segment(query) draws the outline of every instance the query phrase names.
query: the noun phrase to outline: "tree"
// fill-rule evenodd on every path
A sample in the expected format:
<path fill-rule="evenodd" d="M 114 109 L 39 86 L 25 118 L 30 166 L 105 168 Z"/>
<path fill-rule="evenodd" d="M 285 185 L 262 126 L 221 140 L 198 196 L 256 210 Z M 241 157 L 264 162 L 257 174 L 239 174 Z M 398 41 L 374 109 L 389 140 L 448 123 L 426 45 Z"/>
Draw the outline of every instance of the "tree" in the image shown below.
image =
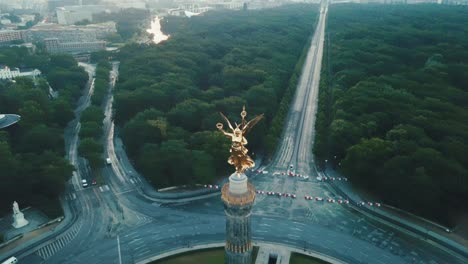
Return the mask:
<path fill-rule="evenodd" d="M 83 122 L 94 122 L 100 124 L 101 124 L 104 118 L 104 115 L 100 107 L 94 106 L 92 105 L 85 109 L 81 114 L 80 121 Z"/>
<path fill-rule="evenodd" d="M 199 129 L 201 125 L 201 120 L 213 109 L 212 105 L 206 103 L 202 101 L 195 99 L 190 99 L 176 105 L 168 114 L 168 118 L 171 123 L 177 126 L 179 126 L 190 131 L 195 131 Z"/>
<path fill-rule="evenodd" d="M 80 141 L 80 144 L 78 148 L 80 155 L 87 159 L 90 165 L 93 170 L 96 170 L 102 166 L 104 162 L 102 158 L 103 148 L 102 143 L 94 139 L 90 138 L 85 138 Z"/>
<path fill-rule="evenodd" d="M 92 138 L 96 140 L 98 140 L 101 138 L 102 134 L 102 127 L 99 123 L 93 122 L 83 122 L 85 123 L 81 123 L 81 126 L 79 134 L 80 138 Z"/>
<path fill-rule="evenodd" d="M 195 179 L 198 183 L 207 183 L 211 182 L 216 178 L 216 174 L 215 169 L 213 157 L 203 151 L 192 151 L 193 162 L 192 171 L 193 174 Z"/>
<path fill-rule="evenodd" d="M 163 113 L 154 109 L 149 109 L 139 113 L 127 123 L 124 127 L 122 132 L 122 136 L 124 140 L 126 148 L 128 152 L 134 155 L 139 152 L 139 148 L 146 144 L 159 144 L 167 135 L 167 127 L 168 125 L 166 120 L 162 117 Z"/>

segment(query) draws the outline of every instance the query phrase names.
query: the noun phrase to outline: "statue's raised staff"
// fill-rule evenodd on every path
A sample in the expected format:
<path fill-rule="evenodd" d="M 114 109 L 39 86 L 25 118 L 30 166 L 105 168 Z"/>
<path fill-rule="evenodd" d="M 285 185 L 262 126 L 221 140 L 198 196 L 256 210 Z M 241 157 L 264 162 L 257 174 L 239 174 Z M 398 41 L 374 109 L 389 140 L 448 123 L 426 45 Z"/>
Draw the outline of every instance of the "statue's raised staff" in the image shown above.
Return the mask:
<path fill-rule="evenodd" d="M 245 136 L 252 128 L 254 126 L 263 118 L 263 114 L 257 116 L 251 120 L 247 122 L 245 119 L 247 113 L 244 106 L 241 114 L 242 120 L 240 124 L 235 123 L 235 129 L 231 124 L 227 117 L 221 113 L 220 114 L 226 122 L 233 133 L 226 132 L 223 128 L 223 123 L 217 123 L 216 126 L 223 134 L 230 138 L 232 142 L 230 150 L 231 155 L 228 160 L 228 163 L 235 166 L 238 177 L 246 170 L 255 166 L 255 163 L 252 159 L 248 154 L 248 149 L 245 147 L 248 143 Z"/>

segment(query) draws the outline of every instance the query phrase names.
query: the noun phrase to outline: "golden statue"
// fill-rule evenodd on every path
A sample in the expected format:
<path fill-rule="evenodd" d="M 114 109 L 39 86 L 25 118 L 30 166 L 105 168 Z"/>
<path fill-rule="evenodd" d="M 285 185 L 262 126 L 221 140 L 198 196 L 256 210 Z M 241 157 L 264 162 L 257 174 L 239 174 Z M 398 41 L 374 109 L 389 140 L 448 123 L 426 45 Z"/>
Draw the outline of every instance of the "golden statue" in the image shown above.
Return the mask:
<path fill-rule="evenodd" d="M 228 119 L 224 114 L 220 112 L 220 114 L 224 119 L 227 123 L 232 132 L 233 133 L 229 133 L 223 130 L 223 123 L 217 123 L 216 126 L 221 132 L 232 140 L 232 143 L 230 151 L 231 155 L 228 160 L 228 163 L 234 166 L 239 177 L 243 172 L 247 169 L 251 168 L 255 166 L 254 162 L 248 154 L 248 149 L 244 146 L 248 144 L 245 136 L 251 129 L 254 126 L 263 118 L 263 114 L 257 116 L 251 120 L 247 122 L 245 119 L 247 113 L 244 106 L 241 114 L 242 120 L 241 124 L 235 123 L 236 127 L 234 129 L 233 127 Z"/>

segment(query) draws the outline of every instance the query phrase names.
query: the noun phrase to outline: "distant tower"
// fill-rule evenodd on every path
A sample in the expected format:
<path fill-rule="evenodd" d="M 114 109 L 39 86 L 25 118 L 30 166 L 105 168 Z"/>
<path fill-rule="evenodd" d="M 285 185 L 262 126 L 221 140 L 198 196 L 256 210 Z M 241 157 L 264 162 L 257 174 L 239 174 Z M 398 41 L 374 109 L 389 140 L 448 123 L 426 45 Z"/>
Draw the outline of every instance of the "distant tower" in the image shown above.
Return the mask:
<path fill-rule="evenodd" d="M 226 264 L 252 264 L 252 241 L 251 222 L 250 218 L 252 206 L 255 199 L 255 189 L 253 185 L 248 183 L 248 179 L 244 173 L 240 174 L 236 172 L 229 177 L 229 182 L 224 185 L 222 189 L 222 199 L 224 203 L 226 218 L 226 243 L 225 248 Z"/>

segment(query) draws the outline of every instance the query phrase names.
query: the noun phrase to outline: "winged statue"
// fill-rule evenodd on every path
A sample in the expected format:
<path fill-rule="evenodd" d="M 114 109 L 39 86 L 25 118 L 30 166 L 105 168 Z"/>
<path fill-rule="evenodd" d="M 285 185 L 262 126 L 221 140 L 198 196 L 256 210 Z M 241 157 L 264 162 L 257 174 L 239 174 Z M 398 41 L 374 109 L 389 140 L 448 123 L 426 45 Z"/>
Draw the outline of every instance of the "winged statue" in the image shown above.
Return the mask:
<path fill-rule="evenodd" d="M 242 120 L 240 124 L 235 123 L 235 127 L 233 127 L 230 121 L 224 114 L 220 112 L 220 114 L 227 124 L 231 131 L 232 132 L 228 132 L 223 129 L 223 123 L 217 123 L 216 126 L 224 135 L 230 138 L 232 142 L 230 150 L 231 155 L 228 160 L 228 163 L 234 166 L 236 170 L 238 176 L 243 173 L 248 169 L 254 167 L 255 163 L 252 159 L 248 154 L 248 149 L 245 147 L 248 143 L 245 135 L 264 117 L 264 113 L 255 117 L 251 120 L 247 122 L 245 118 L 247 115 L 247 113 L 244 106 L 241 114 Z"/>

